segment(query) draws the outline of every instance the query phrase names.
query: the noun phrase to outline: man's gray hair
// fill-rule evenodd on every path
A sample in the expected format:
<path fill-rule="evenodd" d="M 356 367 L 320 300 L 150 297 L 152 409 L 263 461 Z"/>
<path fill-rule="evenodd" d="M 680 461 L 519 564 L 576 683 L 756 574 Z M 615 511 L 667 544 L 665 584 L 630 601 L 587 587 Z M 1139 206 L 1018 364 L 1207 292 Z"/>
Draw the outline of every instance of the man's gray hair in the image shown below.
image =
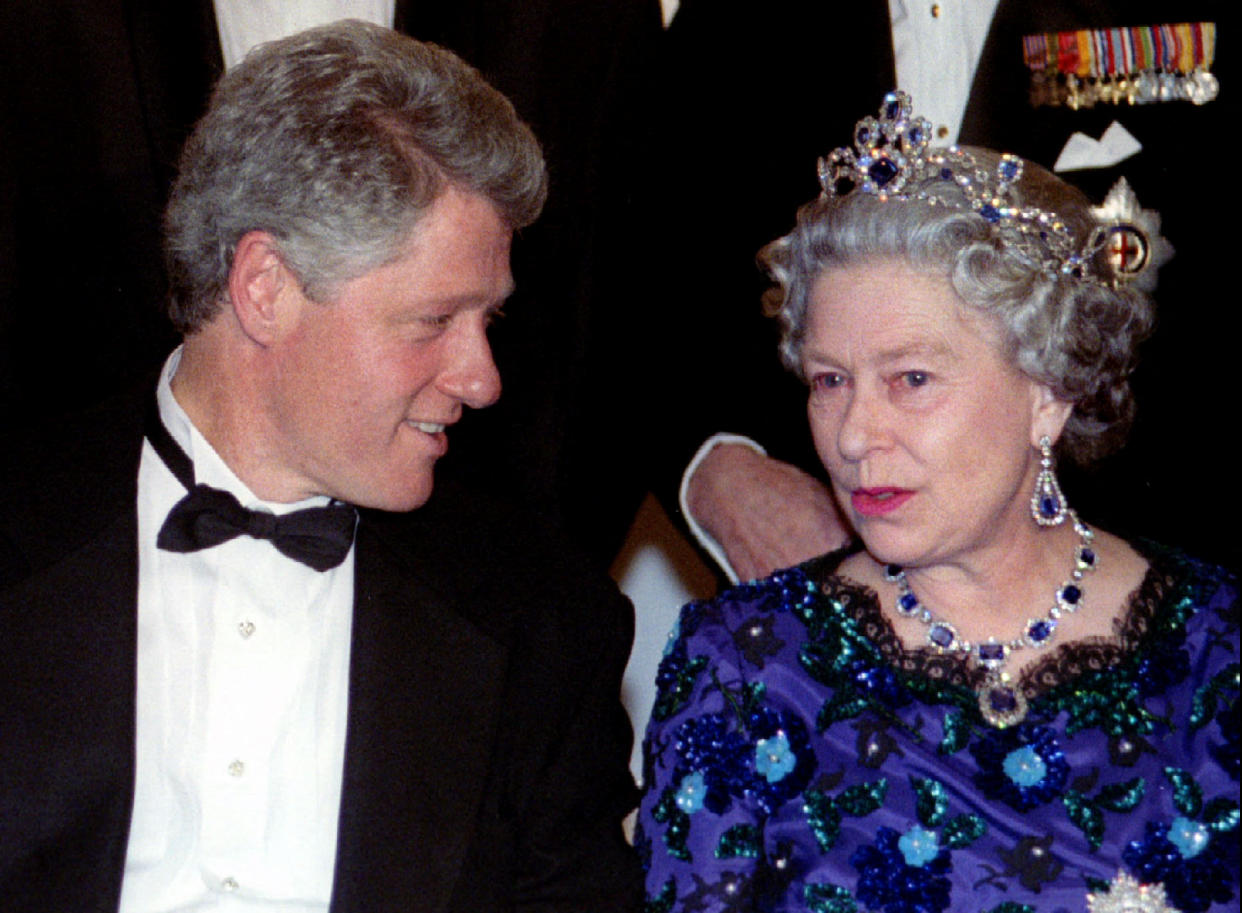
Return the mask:
<path fill-rule="evenodd" d="M 237 242 L 249 231 L 265 231 L 274 238 L 282 258 L 313 300 L 330 301 L 340 285 L 400 256 L 421 217 L 449 186 L 485 197 L 513 231 L 536 219 L 546 198 L 547 176 L 539 144 L 508 101 L 471 67 L 446 50 L 361 21 L 342 21 L 259 46 L 218 82 L 209 109 L 186 144 L 165 216 L 165 246 L 171 283 L 170 314 L 177 329 L 188 335 L 212 320 L 227 295 L 227 283 Z"/>
<path fill-rule="evenodd" d="M 1137 345 L 1151 333 L 1154 320 L 1152 301 L 1142 293 L 1052 272 L 1000 244 L 990 223 L 976 213 L 916 200 L 884 200 L 856 191 L 844 197 L 815 200 L 800 209 L 794 231 L 764 247 L 759 259 L 777 284 L 765 297 L 766 311 L 777 318 L 782 328 L 781 355 L 787 367 L 801 377 L 800 359 L 812 286 L 820 276 L 850 265 L 899 258 L 928 273 L 946 277 L 966 306 L 991 316 L 1001 328 L 1006 357 L 1014 367 L 1075 406 L 1057 447 L 1079 462 L 1088 463 L 1116 449 L 1125 439 L 1136 411 L 1128 378 L 1137 362 Z M 1086 237 L 1094 223 L 1086 197 L 1040 167 L 1028 163 L 1017 188 L 1024 205 L 1055 212 L 1081 237 Z M 986 150 L 971 150 L 987 169 L 998 157 Z M 1112 274 L 1101 254 L 1095 266 L 1101 276 Z"/>

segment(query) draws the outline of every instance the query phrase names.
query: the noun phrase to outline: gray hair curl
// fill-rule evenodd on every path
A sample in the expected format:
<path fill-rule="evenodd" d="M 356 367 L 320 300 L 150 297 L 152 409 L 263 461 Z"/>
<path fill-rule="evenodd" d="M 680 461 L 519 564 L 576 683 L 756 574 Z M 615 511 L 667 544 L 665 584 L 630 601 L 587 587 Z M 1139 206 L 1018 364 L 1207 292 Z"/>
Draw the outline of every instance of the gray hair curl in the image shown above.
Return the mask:
<path fill-rule="evenodd" d="M 1117 449 L 1124 441 L 1136 412 L 1129 377 L 1137 362 L 1137 345 L 1151 333 L 1155 317 L 1151 300 L 1139 290 L 1076 278 L 1049 270 L 999 243 L 993 225 L 973 212 L 919 200 L 884 200 L 867 193 L 855 192 L 842 197 L 817 199 L 799 209 L 794 231 L 764 247 L 758 258 L 776 284 L 765 296 L 765 310 L 781 323 L 781 357 L 788 369 L 801 376 L 800 351 L 803 344 L 810 290 L 819 276 L 834 269 L 885 258 L 902 258 L 915 268 L 946 277 L 965 305 L 989 316 L 1001 327 L 1005 356 L 1014 367 L 1074 406 L 1057 448 L 1080 463 L 1089 463 Z M 1083 239 L 1095 224 L 1086 197 L 1042 168 L 1028 162 L 1016 189 L 1022 205 L 1055 212 Z M 1102 252 L 1089 266 L 1095 275 L 1110 280 L 1112 271 Z M 970 150 L 988 169 L 999 157 L 986 150 Z"/>
<path fill-rule="evenodd" d="M 360 21 L 343 21 L 261 45 L 220 80 L 207 111 L 187 142 L 165 214 L 165 250 L 170 276 L 170 317 L 179 331 L 188 335 L 212 320 L 225 298 L 235 246 L 248 231 L 270 232 L 285 262 L 313 300 L 329 300 L 341 284 L 397 258 L 424 213 L 450 185 L 488 199 L 511 230 L 526 226 L 538 216 L 546 196 L 547 176 L 539 144 L 508 101 L 467 64 L 448 51 Z"/>

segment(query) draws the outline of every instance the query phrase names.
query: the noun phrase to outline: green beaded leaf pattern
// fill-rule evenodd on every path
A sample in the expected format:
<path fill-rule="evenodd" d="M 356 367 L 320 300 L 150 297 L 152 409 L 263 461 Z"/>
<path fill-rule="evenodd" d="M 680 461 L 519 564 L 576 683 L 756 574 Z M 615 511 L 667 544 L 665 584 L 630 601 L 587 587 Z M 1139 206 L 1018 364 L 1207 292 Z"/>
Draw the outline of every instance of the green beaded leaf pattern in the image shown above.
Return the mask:
<path fill-rule="evenodd" d="M 1087 839 L 1092 851 L 1098 850 L 1102 844 L 1104 829 L 1103 813 L 1089 798 L 1076 790 L 1070 789 L 1062 799 L 1071 822 L 1083 832 Z"/>
<path fill-rule="evenodd" d="M 1100 789 L 1095 798 L 1095 803 L 1107 810 L 1118 812 L 1125 812 L 1133 810 L 1140 802 L 1145 792 L 1145 781 L 1141 776 L 1124 782 L 1106 785 Z"/>
<path fill-rule="evenodd" d="M 966 714 L 960 711 L 953 711 L 946 715 L 944 725 L 944 736 L 938 748 L 939 753 L 945 755 L 953 754 L 962 749 L 968 742 L 972 727 Z"/>
<path fill-rule="evenodd" d="M 807 909 L 813 913 L 856 913 L 857 906 L 849 890 L 839 886 L 828 884 L 808 884 L 804 886 L 803 899 Z"/>
<path fill-rule="evenodd" d="M 868 783 L 860 784 L 846 788 L 837 799 L 837 804 L 842 812 L 853 817 L 861 817 L 875 811 L 881 807 L 886 795 L 888 784 L 887 779 L 882 778 Z"/>
<path fill-rule="evenodd" d="M 657 721 L 664 721 L 682 709 L 689 700 L 694 690 L 696 678 L 708 662 L 707 656 L 698 656 L 688 661 L 677 674 L 675 683 L 667 690 L 657 696 L 651 717 Z"/>
<path fill-rule="evenodd" d="M 821 791 L 812 790 L 805 793 L 803 811 L 821 852 L 827 852 L 834 847 L 840 833 L 841 815 L 832 797 Z"/>
<path fill-rule="evenodd" d="M 760 838 L 758 829 L 752 825 L 740 824 L 729 827 L 721 837 L 715 851 L 715 858 L 720 859 L 747 858 L 758 858 L 760 854 Z"/>
<path fill-rule="evenodd" d="M 1189 725 L 1192 730 L 1197 730 L 1207 723 L 1216 713 L 1219 698 L 1222 692 L 1239 689 L 1240 665 L 1235 662 L 1219 672 L 1197 690 L 1192 700 L 1192 709 L 1189 718 Z"/>
<path fill-rule="evenodd" d="M 1228 832 L 1237 828 L 1240 820 L 1239 807 L 1237 802 L 1223 797 L 1219 797 L 1208 802 L 1204 809 L 1203 823 L 1213 830 L 1219 832 Z"/>
<path fill-rule="evenodd" d="M 816 718 L 816 730 L 821 733 L 833 724 L 842 720 L 856 718 L 867 708 L 868 702 L 866 698 L 858 695 L 851 689 L 841 689 L 831 698 L 823 704 Z"/>
<path fill-rule="evenodd" d="M 1135 734 L 1147 735 L 1152 733 L 1160 719 L 1139 704 L 1137 691 L 1132 682 L 1121 676 L 1116 681 L 1102 680 L 1097 676 L 1094 682 L 1083 682 L 1073 689 L 1059 689 L 1051 703 L 1056 710 L 1064 710 L 1070 715 L 1065 729 L 1068 736 L 1095 727 L 1111 737 Z"/>
<path fill-rule="evenodd" d="M 919 821 L 926 827 L 936 827 L 942 822 L 947 811 L 948 802 L 945 788 L 938 782 L 931 779 L 919 778 L 911 776 L 910 780 L 916 794 L 916 810 Z"/>
<path fill-rule="evenodd" d="M 643 905 L 643 913 L 670 913 L 676 900 L 676 881 L 671 876 L 663 885 L 659 894 L 654 898 L 648 898 Z"/>
<path fill-rule="evenodd" d="M 686 862 L 691 861 L 691 855 L 686 844 L 689 834 L 690 819 L 688 814 L 681 810 L 676 803 L 676 790 L 670 786 L 662 793 L 659 801 L 653 810 L 653 817 L 657 823 L 667 825 L 663 838 L 668 854 L 673 857 Z"/>
<path fill-rule="evenodd" d="M 1202 790 L 1189 773 L 1179 768 L 1170 766 L 1163 769 L 1165 774 L 1174 789 L 1173 800 L 1175 806 L 1182 815 L 1191 818 L 1197 817 L 1202 808 Z"/>
<path fill-rule="evenodd" d="M 945 846 L 951 849 L 956 849 L 968 846 L 986 833 L 987 827 L 986 821 L 979 816 L 962 814 L 954 817 L 945 824 L 943 834 Z"/>

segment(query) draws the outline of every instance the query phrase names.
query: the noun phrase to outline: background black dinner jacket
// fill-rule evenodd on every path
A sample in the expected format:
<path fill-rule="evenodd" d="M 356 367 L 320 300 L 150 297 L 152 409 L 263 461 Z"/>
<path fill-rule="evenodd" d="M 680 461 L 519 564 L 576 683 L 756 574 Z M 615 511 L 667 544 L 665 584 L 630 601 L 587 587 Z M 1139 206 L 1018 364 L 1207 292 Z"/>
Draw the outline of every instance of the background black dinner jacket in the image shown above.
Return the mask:
<path fill-rule="evenodd" d="M 959 141 L 1015 152 L 1050 168 L 1076 130 L 1097 139 L 1115 118 L 1143 144 L 1143 151 L 1114 167 L 1062 174 L 1099 204 L 1118 177 L 1125 175 L 1144 208 L 1157 210 L 1177 254 L 1160 272 L 1157 332 L 1143 349 L 1134 384 L 1140 413 L 1128 446 L 1090 473 L 1065 469 L 1071 501 L 1086 520 L 1124 534 L 1152 536 L 1226 563 L 1238 561 L 1242 545 L 1235 519 L 1242 511 L 1242 490 L 1231 482 L 1237 460 L 1226 440 L 1237 411 L 1218 391 L 1233 390 L 1240 320 L 1229 289 L 1232 233 L 1223 230 L 1224 213 L 1236 208 L 1236 182 L 1228 176 L 1222 133 L 1237 109 L 1229 34 L 1220 0 L 1174 3 L 1145 0 L 999 0 L 975 77 Z M 769 283 L 754 263 L 760 247 L 791 229 L 797 207 L 817 196 L 816 159 L 851 140 L 855 121 L 878 112 L 881 97 L 896 84 L 890 24 L 885 0 L 848 4 L 769 0 L 759 13 L 705 0 L 685 0 L 669 28 L 665 106 L 659 129 L 663 137 L 661 246 L 670 251 L 660 276 L 675 327 L 665 361 L 678 367 L 668 387 L 680 392 L 665 451 L 676 453 L 663 477 L 668 485 L 706 434 L 719 430 L 749 433 L 780 458 L 820 472 L 807 429 L 805 389 L 778 365 L 776 326 L 760 313 L 760 296 Z M 1099 105 L 1089 111 L 1030 106 L 1021 37 L 1036 32 L 1187 22 L 1217 21 L 1221 40 L 1214 71 L 1222 84 L 1219 99 L 1200 108 L 1184 102 L 1137 106 Z"/>
<path fill-rule="evenodd" d="M 358 529 L 347 735 L 332 912 L 504 910 L 515 897 L 529 899 L 533 910 L 628 909 L 641 878 L 618 823 L 636 797 L 627 769 L 631 730 L 619 701 L 620 680 L 632 634 L 632 611 L 607 579 L 585 571 L 577 553 L 542 536 L 535 524 L 469 493 L 445 488 L 425 507 L 406 515 L 362 511 Z M 113 911 L 120 891 L 133 796 L 137 566 L 136 489 L 142 403 L 131 400 L 107 406 L 4 455 L 0 501 L 0 876 L 0 907 L 31 911 Z"/>

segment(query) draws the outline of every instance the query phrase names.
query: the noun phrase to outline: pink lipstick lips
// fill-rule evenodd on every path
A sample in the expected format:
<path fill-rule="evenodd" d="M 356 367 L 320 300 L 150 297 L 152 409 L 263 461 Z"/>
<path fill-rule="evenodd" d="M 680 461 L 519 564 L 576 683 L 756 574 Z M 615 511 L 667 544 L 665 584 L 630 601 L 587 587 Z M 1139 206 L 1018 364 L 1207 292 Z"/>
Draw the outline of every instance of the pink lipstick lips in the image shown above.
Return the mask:
<path fill-rule="evenodd" d="M 892 487 L 856 489 L 851 493 L 851 506 L 856 513 L 863 517 L 876 517 L 891 513 L 908 501 L 916 493 L 912 490 Z"/>

